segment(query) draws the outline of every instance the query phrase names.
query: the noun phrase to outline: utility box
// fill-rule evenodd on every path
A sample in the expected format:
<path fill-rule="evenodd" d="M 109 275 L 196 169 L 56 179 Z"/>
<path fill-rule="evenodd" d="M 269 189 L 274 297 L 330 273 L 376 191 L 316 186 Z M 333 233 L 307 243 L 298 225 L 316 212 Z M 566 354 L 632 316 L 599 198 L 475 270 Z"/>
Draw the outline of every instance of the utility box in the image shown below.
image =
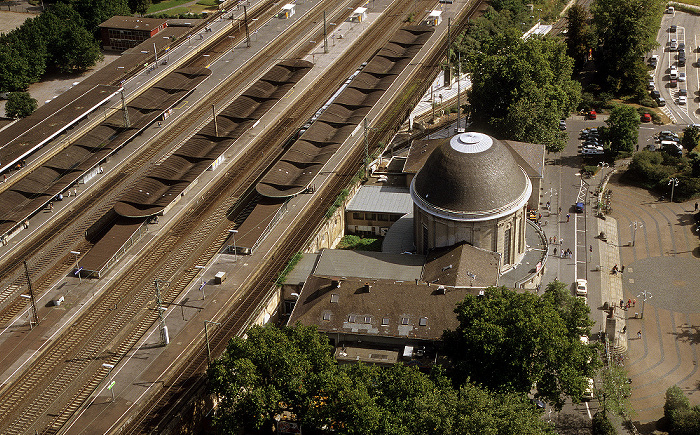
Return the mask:
<path fill-rule="evenodd" d="M 222 284 L 226 279 L 226 272 L 220 271 L 216 273 L 214 277 L 214 284 Z"/>
<path fill-rule="evenodd" d="M 293 4 L 285 4 L 282 8 L 280 12 L 278 14 L 278 18 L 282 19 L 286 19 L 289 18 L 295 14 L 295 5 Z"/>

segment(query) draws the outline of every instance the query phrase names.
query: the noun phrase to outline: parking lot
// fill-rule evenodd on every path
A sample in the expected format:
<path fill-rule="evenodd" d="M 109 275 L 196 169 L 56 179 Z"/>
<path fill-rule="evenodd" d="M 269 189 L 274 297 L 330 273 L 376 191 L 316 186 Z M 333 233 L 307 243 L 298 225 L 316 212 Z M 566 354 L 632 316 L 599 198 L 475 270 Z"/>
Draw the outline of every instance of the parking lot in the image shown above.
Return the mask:
<path fill-rule="evenodd" d="M 658 64 L 652 74 L 655 87 L 667 104 L 660 108 L 676 123 L 686 125 L 698 123 L 698 117 L 700 105 L 700 69 L 697 62 L 700 55 L 698 48 L 699 41 L 697 35 L 700 30 L 700 17 L 682 12 L 676 11 L 672 14 L 664 13 L 657 38 L 659 46 L 649 54 L 658 56 Z M 684 66 L 679 60 L 679 54 L 678 47 L 683 43 L 686 61 Z M 687 94 L 687 102 L 679 101 L 679 97 L 683 97 L 684 90 Z"/>

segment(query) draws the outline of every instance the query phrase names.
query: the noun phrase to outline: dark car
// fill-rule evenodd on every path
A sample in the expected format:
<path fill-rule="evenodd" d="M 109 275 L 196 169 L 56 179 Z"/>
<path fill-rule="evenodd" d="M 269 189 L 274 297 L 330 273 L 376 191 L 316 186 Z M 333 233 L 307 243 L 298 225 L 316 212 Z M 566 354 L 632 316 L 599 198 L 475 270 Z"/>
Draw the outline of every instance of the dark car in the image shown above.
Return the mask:
<path fill-rule="evenodd" d="M 678 45 L 677 50 L 680 51 L 685 51 L 685 43 L 681 42 L 679 42 Z"/>
<path fill-rule="evenodd" d="M 686 58 L 684 57 L 679 57 L 678 60 L 678 64 L 681 68 L 682 67 L 686 66 Z"/>
<path fill-rule="evenodd" d="M 671 25 L 669 30 L 671 34 L 672 33 L 676 33 L 677 29 L 677 25 L 673 24 L 675 25 Z"/>
<path fill-rule="evenodd" d="M 582 202 L 577 202 L 575 205 L 575 212 L 578 213 L 583 213 L 584 209 L 584 203 Z"/>
<path fill-rule="evenodd" d="M 651 93 L 650 92 L 652 98 L 656 99 L 660 97 L 660 92 L 657 90 L 652 90 Z"/>
<path fill-rule="evenodd" d="M 688 89 L 683 88 L 679 89 L 679 96 L 687 96 L 687 90 Z"/>
<path fill-rule="evenodd" d="M 665 106 L 666 104 L 666 102 L 664 98 L 659 96 L 659 97 L 656 98 L 657 104 L 659 106 Z"/>

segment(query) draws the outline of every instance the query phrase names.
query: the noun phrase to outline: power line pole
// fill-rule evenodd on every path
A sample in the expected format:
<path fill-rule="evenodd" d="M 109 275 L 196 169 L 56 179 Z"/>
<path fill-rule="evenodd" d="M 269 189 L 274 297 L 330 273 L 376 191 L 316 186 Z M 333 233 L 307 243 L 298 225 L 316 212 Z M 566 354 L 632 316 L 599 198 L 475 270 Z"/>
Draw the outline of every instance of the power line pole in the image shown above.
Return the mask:
<path fill-rule="evenodd" d="M 166 309 L 162 306 L 162 302 L 159 285 L 160 282 L 168 283 L 157 279 L 155 280 L 156 294 L 156 309 L 158 313 L 160 321 L 160 332 L 161 344 L 165 345 L 169 344 L 169 338 L 167 326 L 165 325 L 165 321 L 163 313 Z"/>
<path fill-rule="evenodd" d="M 326 13 L 324 10 L 323 15 L 323 23 L 324 43 L 324 53 L 328 53 L 329 52 L 327 36 L 326 17 Z"/>
<path fill-rule="evenodd" d="M 249 47 L 251 46 L 250 42 L 250 38 L 248 25 L 247 14 L 247 9 L 245 4 L 244 6 L 244 20 L 246 36 L 246 46 Z"/>
<path fill-rule="evenodd" d="M 26 260 L 23 262 L 28 285 L 30 301 L 32 310 L 32 314 L 30 320 L 30 328 L 32 328 L 32 322 L 38 326 L 39 321 L 37 311 L 35 297 L 33 290 L 29 273 L 28 266 Z"/>
<path fill-rule="evenodd" d="M 212 108 L 213 118 L 215 130 L 215 135 L 218 139 L 219 135 L 218 130 L 218 125 L 216 117 L 215 105 L 213 104 L 212 103 Z"/>
<path fill-rule="evenodd" d="M 130 122 L 127 108 L 125 104 L 124 89 L 123 91 L 123 87 L 121 91 L 122 111 L 123 109 L 124 122 L 125 128 L 130 128 Z"/>

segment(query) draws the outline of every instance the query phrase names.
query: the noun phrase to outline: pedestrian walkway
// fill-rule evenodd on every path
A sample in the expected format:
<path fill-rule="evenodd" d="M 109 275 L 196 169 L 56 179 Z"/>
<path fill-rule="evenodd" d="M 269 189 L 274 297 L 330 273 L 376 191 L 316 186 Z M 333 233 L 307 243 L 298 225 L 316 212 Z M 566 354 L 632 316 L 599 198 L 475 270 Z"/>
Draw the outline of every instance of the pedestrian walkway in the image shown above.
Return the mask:
<path fill-rule="evenodd" d="M 600 264 L 598 268 L 601 274 L 601 286 L 602 300 L 608 303 L 608 307 L 613 310 L 613 318 L 606 321 L 605 331 L 611 341 L 613 352 L 622 354 L 627 351 L 627 335 L 623 331 L 626 325 L 626 312 L 619 306 L 619 301 L 624 299 L 623 295 L 622 280 L 624 272 L 612 273 L 613 267 L 617 266 L 622 270 L 619 251 L 619 240 L 617 228 L 617 221 L 609 216 L 604 219 L 598 219 L 598 227 L 600 232 L 598 236 L 598 247 L 600 258 Z M 604 233 L 604 237 L 600 237 Z"/>

